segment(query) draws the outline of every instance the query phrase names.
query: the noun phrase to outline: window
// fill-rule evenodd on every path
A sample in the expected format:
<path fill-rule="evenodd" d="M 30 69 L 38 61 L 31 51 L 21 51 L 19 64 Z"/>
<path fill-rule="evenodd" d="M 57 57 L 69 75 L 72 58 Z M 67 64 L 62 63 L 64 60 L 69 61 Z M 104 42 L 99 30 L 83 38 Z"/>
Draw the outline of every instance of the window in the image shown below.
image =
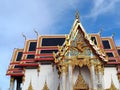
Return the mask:
<path fill-rule="evenodd" d="M 20 61 L 22 57 L 23 52 L 18 52 L 18 54 L 16 60 L 16 61 Z"/>
<path fill-rule="evenodd" d="M 120 55 L 120 49 L 117 50 L 119 55 Z"/>
<path fill-rule="evenodd" d="M 51 53 L 55 52 L 55 53 L 59 50 L 41 50 L 41 53 Z"/>
<path fill-rule="evenodd" d="M 105 54 L 109 55 L 107 56 L 110 57 L 114 57 L 113 53 L 111 52 Z"/>
<path fill-rule="evenodd" d="M 108 62 L 116 62 L 116 60 L 108 60 Z"/>
<path fill-rule="evenodd" d="M 94 44 L 97 45 L 97 42 L 95 37 L 91 37 L 91 40 L 94 41 Z"/>
<path fill-rule="evenodd" d="M 36 49 L 37 42 L 30 42 L 29 49 L 29 51 L 35 51 Z"/>
<path fill-rule="evenodd" d="M 27 59 L 34 59 L 35 55 L 27 55 Z"/>
<path fill-rule="evenodd" d="M 108 40 L 104 40 L 102 41 L 104 48 L 105 49 L 110 49 L 110 45 Z"/>
<path fill-rule="evenodd" d="M 43 61 L 42 60 L 41 65 L 51 65 L 52 63 L 52 61 Z"/>
<path fill-rule="evenodd" d="M 14 68 L 23 68 L 21 66 L 15 65 Z"/>
<path fill-rule="evenodd" d="M 60 46 L 64 43 L 65 39 L 66 38 L 43 38 L 42 41 L 42 46 L 55 46 L 59 45 Z"/>

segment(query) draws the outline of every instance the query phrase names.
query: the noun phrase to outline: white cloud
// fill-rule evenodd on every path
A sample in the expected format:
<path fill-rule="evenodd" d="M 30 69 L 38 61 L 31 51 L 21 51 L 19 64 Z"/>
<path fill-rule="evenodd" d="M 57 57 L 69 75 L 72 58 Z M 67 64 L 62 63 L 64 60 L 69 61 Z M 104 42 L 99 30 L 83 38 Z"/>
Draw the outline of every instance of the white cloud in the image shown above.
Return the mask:
<path fill-rule="evenodd" d="M 116 8 L 116 4 L 119 2 L 120 2 L 119 0 L 93 0 L 93 3 L 94 5 L 90 12 L 90 14 L 86 17 L 96 18 L 100 15 L 101 15 L 104 14 L 102 15 L 114 12 Z"/>

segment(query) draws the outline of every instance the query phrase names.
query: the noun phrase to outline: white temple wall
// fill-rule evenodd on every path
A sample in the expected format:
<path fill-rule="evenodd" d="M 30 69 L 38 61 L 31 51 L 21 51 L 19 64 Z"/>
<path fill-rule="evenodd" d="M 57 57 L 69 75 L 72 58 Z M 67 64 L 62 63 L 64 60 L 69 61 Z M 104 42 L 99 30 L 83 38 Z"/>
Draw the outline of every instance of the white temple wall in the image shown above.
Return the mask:
<path fill-rule="evenodd" d="M 119 88 L 119 81 L 118 80 L 116 67 L 105 67 L 104 70 L 103 81 L 103 85 L 104 89 L 106 89 L 110 88 L 111 84 L 112 81 L 117 89 Z"/>
<path fill-rule="evenodd" d="M 53 71 L 53 69 L 52 65 L 41 65 L 40 68 L 39 76 L 37 70 L 38 69 L 26 69 L 25 74 L 25 80 L 24 84 L 22 88 L 22 90 L 27 90 L 29 86 L 31 80 L 31 83 L 34 90 L 42 90 L 44 86 L 46 80 L 47 84 L 47 85 L 49 89 L 50 90 L 57 90 L 59 83 L 58 75 L 55 67 Z"/>

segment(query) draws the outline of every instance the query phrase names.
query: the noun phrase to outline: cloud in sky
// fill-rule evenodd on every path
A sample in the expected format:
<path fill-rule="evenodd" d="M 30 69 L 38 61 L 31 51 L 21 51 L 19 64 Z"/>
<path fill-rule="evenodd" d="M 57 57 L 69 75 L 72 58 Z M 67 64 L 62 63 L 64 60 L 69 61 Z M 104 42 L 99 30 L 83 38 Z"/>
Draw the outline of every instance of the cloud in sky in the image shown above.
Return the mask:
<path fill-rule="evenodd" d="M 111 14 L 109 13 L 114 13 L 115 11 L 116 8 L 117 10 L 117 6 L 119 2 L 120 4 L 120 0 L 93 0 L 93 8 L 91 10 L 89 15 L 88 16 L 88 17 L 95 18 L 96 18 L 100 15 L 104 15 L 108 13 Z"/>

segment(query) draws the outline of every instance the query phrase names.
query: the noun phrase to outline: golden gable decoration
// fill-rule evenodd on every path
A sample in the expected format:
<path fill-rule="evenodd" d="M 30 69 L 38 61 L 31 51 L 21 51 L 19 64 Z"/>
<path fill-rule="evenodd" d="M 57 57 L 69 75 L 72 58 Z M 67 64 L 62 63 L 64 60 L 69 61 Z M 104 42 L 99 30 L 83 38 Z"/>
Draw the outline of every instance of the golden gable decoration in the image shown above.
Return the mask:
<path fill-rule="evenodd" d="M 31 82 L 31 80 L 28 88 L 28 90 L 33 90 L 33 88 Z"/>
<path fill-rule="evenodd" d="M 75 83 L 74 88 L 74 90 L 82 90 L 80 89 L 84 90 L 88 90 L 88 88 L 87 84 L 86 84 L 84 79 L 83 78 L 81 74 L 80 75 L 79 73 L 78 78 Z"/>
<path fill-rule="evenodd" d="M 48 86 L 47 85 L 46 80 L 44 86 L 42 90 L 49 90 Z"/>

